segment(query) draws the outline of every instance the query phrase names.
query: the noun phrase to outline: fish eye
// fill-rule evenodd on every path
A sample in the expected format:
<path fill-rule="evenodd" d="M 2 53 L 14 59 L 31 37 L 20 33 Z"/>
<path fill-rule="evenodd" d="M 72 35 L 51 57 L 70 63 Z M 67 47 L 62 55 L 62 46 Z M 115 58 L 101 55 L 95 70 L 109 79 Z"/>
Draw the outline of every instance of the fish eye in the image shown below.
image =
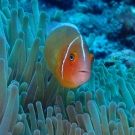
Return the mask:
<path fill-rule="evenodd" d="M 74 55 L 72 54 L 70 54 L 70 60 L 73 61 L 74 59 Z"/>

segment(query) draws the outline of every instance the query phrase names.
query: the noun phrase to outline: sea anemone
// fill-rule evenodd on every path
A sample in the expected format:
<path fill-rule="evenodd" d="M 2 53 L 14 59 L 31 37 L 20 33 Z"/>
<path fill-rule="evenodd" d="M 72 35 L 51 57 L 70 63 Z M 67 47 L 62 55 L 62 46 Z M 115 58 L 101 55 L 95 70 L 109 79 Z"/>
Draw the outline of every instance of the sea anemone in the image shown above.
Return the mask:
<path fill-rule="evenodd" d="M 19 6 L 18 1 L 15 1 L 1 0 L 0 25 L 0 135 L 53 135 L 82 135 L 116 135 L 114 134 L 123 135 L 135 134 L 134 122 L 135 110 L 134 104 L 135 98 L 135 82 L 134 80 L 135 70 L 124 70 L 119 63 L 107 69 L 103 62 L 94 61 L 90 79 L 88 82 L 76 89 L 67 89 L 60 86 L 56 79 L 47 69 L 43 56 L 43 50 L 46 36 L 45 29 L 46 21 L 49 21 L 49 17 L 45 11 L 39 11 L 38 6 L 38 0 L 31 0 L 33 14 L 24 11 L 26 10 Z M 56 12 L 54 19 L 60 20 L 59 12 Z"/>

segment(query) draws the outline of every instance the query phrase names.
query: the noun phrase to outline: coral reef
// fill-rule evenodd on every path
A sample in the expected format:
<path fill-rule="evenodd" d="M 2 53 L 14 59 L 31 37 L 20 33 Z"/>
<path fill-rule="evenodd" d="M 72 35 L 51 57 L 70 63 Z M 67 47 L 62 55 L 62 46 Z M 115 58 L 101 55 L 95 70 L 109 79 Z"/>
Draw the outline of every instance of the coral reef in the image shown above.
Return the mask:
<path fill-rule="evenodd" d="M 92 52 L 93 52 L 97 59 L 103 58 L 107 58 L 108 57 L 110 53 L 122 50 L 123 49 L 131 49 L 135 50 L 135 36 L 134 38 L 135 32 L 134 26 L 135 22 L 135 14 L 134 1 L 132 0 L 109 0 L 111 1 L 103 0 L 74 0 L 72 5 L 72 8 L 67 10 L 62 11 L 63 15 L 62 20 L 64 22 L 69 22 L 74 24 L 78 27 L 82 34 L 86 38 L 88 38 L 90 33 L 93 33 L 100 37 L 104 36 L 104 39 L 108 41 L 109 46 L 105 46 L 104 43 L 101 48 L 100 47 L 101 51 L 95 47 L 92 48 Z M 44 9 L 50 14 L 53 15 L 55 10 L 58 9 L 62 9 L 58 6 L 52 7 L 44 4 L 46 4 L 47 3 L 42 3 L 42 5 L 46 5 Z M 97 42 L 101 42 L 100 41 L 96 37 Z M 105 52 L 101 54 L 102 50 L 105 50 Z M 59 2 L 56 3 L 63 2 L 64 1 L 60 0 Z M 65 6 L 62 8 L 67 7 L 65 3 Z M 104 49 L 107 48 L 107 50 Z M 44 6 L 39 6 L 42 7 Z M 116 45 L 117 47 L 114 46 Z"/>
<path fill-rule="evenodd" d="M 0 16 L 0 135 L 67 135 L 135 135 L 135 108 L 134 104 L 135 100 L 135 69 L 132 65 L 128 70 L 123 68 L 119 62 L 113 66 L 106 68 L 103 62 L 94 60 L 93 64 L 93 68 L 91 72 L 91 77 L 88 82 L 76 89 L 67 89 L 60 86 L 53 75 L 47 70 L 43 55 L 43 51 L 46 34 L 45 30 L 46 28 L 45 24 L 50 18 L 45 11 L 40 11 L 38 7 L 38 0 L 31 0 L 32 9 L 32 13 L 25 12 L 18 2 L 17 0 L 10 1 L 6 0 L 1 0 L 0 9 L 1 7 Z M 60 21 L 61 19 L 61 12 L 58 11 L 54 16 L 53 20 Z M 94 34 L 90 34 L 88 41 L 90 47 L 93 42 Z"/>
<path fill-rule="evenodd" d="M 111 53 L 108 60 L 105 61 L 108 62 L 106 61 L 110 62 L 109 61 L 116 63 L 114 64 L 118 63 L 123 65 L 123 69 L 125 66 L 125 68 L 129 68 L 134 67 L 135 63 L 135 55 L 134 51 L 133 51 L 130 49 L 125 49 L 124 51 L 124 49 L 121 51 Z"/>
<path fill-rule="evenodd" d="M 135 44 L 134 46 L 135 41 L 134 39 L 135 31 L 134 27 L 135 19 L 135 13 L 134 2 L 129 0 L 120 0 L 116 1 L 112 0 L 109 1 L 105 0 L 96 0 L 98 1 L 90 0 L 84 0 L 86 1 L 80 0 L 76 0 L 73 6 L 72 10 L 67 10 L 67 11 L 62 14 L 64 14 L 63 21 L 73 23 L 77 26 L 79 27 L 79 29 L 83 35 L 87 38 L 91 32 L 92 33 L 93 33 L 100 37 L 104 35 L 104 39 L 108 41 L 109 45 L 110 46 L 105 46 L 104 43 L 100 49 L 105 51 L 104 54 L 100 52 L 101 53 L 97 53 L 98 49 L 95 47 L 92 48 L 92 51 L 96 57 L 97 58 L 106 58 L 110 55 L 108 54 L 111 53 L 115 51 L 119 51 L 123 49 L 135 49 Z M 99 41 L 101 40 L 96 39 L 100 44 L 102 44 L 103 43 Z M 116 45 L 118 47 L 113 47 Z M 107 50 L 104 49 L 107 48 Z M 104 57 L 101 56 L 105 55 L 104 56 Z"/>
<path fill-rule="evenodd" d="M 40 0 L 43 2 L 47 5 L 51 7 L 52 5 L 55 6 L 59 7 L 61 9 L 66 10 L 71 9 L 74 2 L 74 0 L 67 0 L 69 1 L 61 0 L 48 0 L 50 1 L 46 0 Z"/>

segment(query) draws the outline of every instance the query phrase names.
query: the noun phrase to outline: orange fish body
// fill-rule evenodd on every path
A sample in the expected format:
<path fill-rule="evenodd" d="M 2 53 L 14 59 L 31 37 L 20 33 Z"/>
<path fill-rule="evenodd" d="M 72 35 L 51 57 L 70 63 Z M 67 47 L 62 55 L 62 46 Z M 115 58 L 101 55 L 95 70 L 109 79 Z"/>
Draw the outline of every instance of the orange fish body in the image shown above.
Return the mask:
<path fill-rule="evenodd" d="M 75 88 L 84 83 L 89 79 L 91 72 L 91 66 L 93 58 L 93 55 L 89 53 L 85 40 L 84 40 L 76 26 L 68 23 L 63 23 L 65 24 L 59 24 L 61 25 L 55 27 L 50 33 L 47 37 L 44 49 L 45 60 L 47 64 L 48 68 L 55 76 L 61 85 L 67 88 Z"/>

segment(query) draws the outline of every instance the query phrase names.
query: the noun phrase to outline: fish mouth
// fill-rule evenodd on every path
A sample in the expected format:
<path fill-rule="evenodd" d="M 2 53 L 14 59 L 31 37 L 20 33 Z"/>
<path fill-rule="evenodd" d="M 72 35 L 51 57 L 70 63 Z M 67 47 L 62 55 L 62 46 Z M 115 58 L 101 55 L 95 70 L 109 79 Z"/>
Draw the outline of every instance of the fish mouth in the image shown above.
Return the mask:
<path fill-rule="evenodd" d="M 83 68 L 79 69 L 75 72 L 77 73 L 74 73 L 72 77 L 72 80 L 76 86 L 77 84 L 78 86 L 83 84 L 84 83 L 89 80 L 91 72 L 90 69 L 81 69 Z"/>
<path fill-rule="evenodd" d="M 80 70 L 77 72 L 84 73 L 90 73 L 90 71 L 88 70 Z"/>
<path fill-rule="evenodd" d="M 90 73 L 87 71 L 78 71 L 84 73 Z"/>

